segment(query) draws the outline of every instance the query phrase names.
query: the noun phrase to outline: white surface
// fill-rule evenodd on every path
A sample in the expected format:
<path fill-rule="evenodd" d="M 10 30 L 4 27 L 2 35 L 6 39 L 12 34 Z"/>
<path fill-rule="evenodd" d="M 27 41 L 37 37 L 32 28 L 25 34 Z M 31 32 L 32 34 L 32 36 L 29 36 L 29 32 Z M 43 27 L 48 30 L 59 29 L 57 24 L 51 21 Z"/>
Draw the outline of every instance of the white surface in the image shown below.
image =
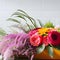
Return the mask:
<path fill-rule="evenodd" d="M 6 21 L 7 18 L 14 12 L 18 9 L 21 9 L 27 12 L 28 14 L 36 19 L 38 19 L 42 20 L 43 23 L 45 23 L 45 22 L 50 20 L 51 21 L 55 24 L 55 25 L 60 24 L 60 0 L 0 0 L 0 27 L 5 28 L 3 29 L 8 30 L 7 26 L 11 25 L 7 22 Z"/>

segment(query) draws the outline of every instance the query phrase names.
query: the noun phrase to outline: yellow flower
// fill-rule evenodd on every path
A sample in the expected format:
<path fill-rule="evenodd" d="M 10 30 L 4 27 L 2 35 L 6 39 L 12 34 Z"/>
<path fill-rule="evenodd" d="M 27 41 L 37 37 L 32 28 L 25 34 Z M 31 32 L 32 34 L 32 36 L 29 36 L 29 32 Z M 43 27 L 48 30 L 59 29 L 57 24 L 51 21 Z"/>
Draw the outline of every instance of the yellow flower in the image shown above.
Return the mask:
<path fill-rule="evenodd" d="M 38 29 L 38 32 L 40 35 L 47 34 L 47 31 L 48 33 L 50 29 L 48 28 L 40 28 L 42 29 Z"/>

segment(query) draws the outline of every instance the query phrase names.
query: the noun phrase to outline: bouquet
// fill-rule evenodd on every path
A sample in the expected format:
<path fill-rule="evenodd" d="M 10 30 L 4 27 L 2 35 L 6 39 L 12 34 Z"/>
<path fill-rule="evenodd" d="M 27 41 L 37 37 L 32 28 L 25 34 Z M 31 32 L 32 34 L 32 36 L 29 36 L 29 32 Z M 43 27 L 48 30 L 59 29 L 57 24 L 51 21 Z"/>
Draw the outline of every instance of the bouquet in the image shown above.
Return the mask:
<path fill-rule="evenodd" d="M 0 40 L 0 54 L 2 55 L 3 59 L 4 60 L 14 60 L 19 59 L 17 60 L 21 59 L 16 57 L 20 57 L 22 55 L 24 58 L 26 56 L 28 59 L 33 60 L 34 58 L 39 59 L 37 58 L 41 59 L 43 57 L 44 59 L 44 55 L 41 54 L 46 53 L 45 55 L 50 56 L 49 59 L 53 59 L 54 57 L 54 49 L 57 50 L 55 49 L 59 50 L 60 48 L 60 27 L 55 27 L 50 21 L 45 24 L 42 24 L 40 20 L 36 20 L 28 15 L 27 13 L 21 10 L 16 11 L 18 12 L 13 13 L 11 17 L 7 19 L 9 20 L 7 21 L 12 21 L 16 23 L 10 27 L 18 28 L 19 30 L 19 32 L 14 29 L 13 30 L 14 33 L 8 34 L 6 34 L 6 32 L 2 30 L 0 30 L 0 37 L 1 35 Z M 46 57 L 45 59 L 47 59 Z"/>

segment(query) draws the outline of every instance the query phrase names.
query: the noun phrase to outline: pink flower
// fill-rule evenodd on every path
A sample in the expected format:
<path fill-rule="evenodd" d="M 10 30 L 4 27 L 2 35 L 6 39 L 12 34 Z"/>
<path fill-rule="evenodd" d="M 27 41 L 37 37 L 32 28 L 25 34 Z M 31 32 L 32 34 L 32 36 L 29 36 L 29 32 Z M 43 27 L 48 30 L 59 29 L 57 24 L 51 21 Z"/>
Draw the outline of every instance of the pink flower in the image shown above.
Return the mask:
<path fill-rule="evenodd" d="M 31 30 L 29 33 L 30 37 L 31 36 L 37 32 L 38 30 L 39 29 L 41 28 L 36 28 L 36 29 Z"/>
<path fill-rule="evenodd" d="M 60 45 L 60 33 L 56 31 L 52 31 L 48 33 L 48 35 L 47 39 L 48 43 L 53 45 L 56 46 Z"/>
<path fill-rule="evenodd" d="M 48 46 L 47 36 L 44 36 L 43 39 L 43 44 L 45 44 L 45 46 Z"/>
<path fill-rule="evenodd" d="M 39 46 L 42 42 L 42 36 L 38 36 L 40 35 L 37 33 L 36 33 L 31 36 L 30 37 L 30 41 L 31 45 L 35 46 Z"/>

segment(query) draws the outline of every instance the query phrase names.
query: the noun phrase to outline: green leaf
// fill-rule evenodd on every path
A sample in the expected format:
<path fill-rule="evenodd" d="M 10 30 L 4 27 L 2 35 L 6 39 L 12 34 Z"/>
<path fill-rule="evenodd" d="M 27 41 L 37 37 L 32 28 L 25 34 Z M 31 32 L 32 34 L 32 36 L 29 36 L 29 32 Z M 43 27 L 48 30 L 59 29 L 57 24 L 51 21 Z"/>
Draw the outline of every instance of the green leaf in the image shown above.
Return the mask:
<path fill-rule="evenodd" d="M 54 28 L 54 27 L 53 23 L 49 21 L 50 22 L 47 22 L 44 26 L 44 27 L 49 28 Z"/>
<path fill-rule="evenodd" d="M 9 27 L 19 28 L 17 29 L 22 30 L 27 33 L 29 30 L 27 31 L 23 28 L 26 27 L 21 25 L 23 24 L 16 24 L 18 25 L 14 24 L 16 25 L 12 25 Z"/>
<path fill-rule="evenodd" d="M 16 22 L 20 24 L 22 26 L 21 22 L 15 19 L 11 18 L 7 19 L 10 21 Z M 26 22 L 27 27 L 28 25 L 28 27 L 30 31 L 30 27 L 26 20 L 24 19 Z M 20 27 L 21 29 L 25 31 L 24 27 Z M 21 18 L 22 18 L 22 17 L 21 16 Z"/>
<path fill-rule="evenodd" d="M 34 22 L 32 20 L 35 20 L 29 16 L 25 11 L 19 9 L 17 10 L 21 12 L 25 15 L 22 16 L 24 16 L 31 20 L 32 23 Z M 20 14 L 21 14 L 21 13 L 20 12 Z"/>
<path fill-rule="evenodd" d="M 11 18 L 6 19 L 9 21 L 11 21 L 15 22 L 20 23 L 18 20 Z"/>
<path fill-rule="evenodd" d="M 0 30 L 0 35 L 4 36 L 5 34 L 6 36 L 6 33 L 1 27 Z"/>
<path fill-rule="evenodd" d="M 41 22 L 39 20 L 39 23 L 36 23 L 36 20 L 28 15 L 27 13 L 22 10 L 18 10 L 10 16 L 14 17 L 18 17 L 22 19 L 22 20 L 26 20 L 23 22 L 25 22 L 28 28 L 28 31 L 31 31 L 29 30 L 39 27 L 36 25 L 40 24 L 41 26 Z M 10 21 L 13 21 L 18 23 L 22 25 L 24 24 L 20 23 L 22 22 L 13 18 L 9 18 Z M 28 22 L 29 20 L 31 23 L 30 25 Z M 24 31 L 26 29 L 22 27 Z M 32 27 L 33 27 L 33 28 L 32 29 Z"/>
<path fill-rule="evenodd" d="M 24 21 L 25 19 L 26 24 L 29 28 L 30 29 L 31 29 L 29 23 L 27 23 L 27 20 L 22 16 L 16 16 L 22 18 Z"/>
<path fill-rule="evenodd" d="M 28 16 L 28 14 L 24 11 L 19 9 L 16 11 L 19 11 L 23 13 Z"/>
<path fill-rule="evenodd" d="M 24 14 L 19 12 L 16 12 L 11 15 L 12 16 L 17 15 L 18 16 L 29 17 Z"/>
<path fill-rule="evenodd" d="M 60 45 L 58 46 L 53 46 L 57 49 L 60 50 Z"/>
<path fill-rule="evenodd" d="M 24 17 L 28 18 L 34 26 L 33 21 L 34 20 L 30 19 L 32 18 L 24 14 L 19 12 L 16 12 L 12 14 L 12 16 L 17 15 L 17 17 L 19 17 L 25 20 L 26 22 L 26 19 Z"/>
<path fill-rule="evenodd" d="M 49 46 L 47 47 L 48 51 L 50 57 L 53 58 L 53 47 Z"/>
<path fill-rule="evenodd" d="M 37 28 L 36 20 L 34 18 L 30 17 L 28 17 L 33 25 L 34 25 L 35 28 Z"/>
<path fill-rule="evenodd" d="M 34 26 L 35 28 L 36 26 L 36 22 L 35 24 L 36 21 L 31 17 L 20 12 L 16 12 L 12 14 L 12 16 L 16 15 L 21 17 L 19 18 L 24 17 L 25 17 L 29 19 Z"/>
<path fill-rule="evenodd" d="M 40 45 L 42 46 L 37 47 L 37 54 L 42 53 L 43 52 L 45 48 L 45 44 Z"/>
<path fill-rule="evenodd" d="M 43 26 L 42 22 L 38 19 L 38 21 L 41 27 L 43 27 Z"/>
<path fill-rule="evenodd" d="M 25 20 L 26 19 L 22 16 L 16 16 L 18 17 Z"/>
<path fill-rule="evenodd" d="M 28 21 L 32 21 L 31 22 L 35 28 L 37 27 L 35 19 L 31 17 L 25 12 L 22 10 L 18 10 L 18 11 L 12 14 L 12 16 L 16 15 L 17 16 L 24 19 L 25 21 L 26 19 L 24 18 L 28 18 L 30 20 Z"/>

